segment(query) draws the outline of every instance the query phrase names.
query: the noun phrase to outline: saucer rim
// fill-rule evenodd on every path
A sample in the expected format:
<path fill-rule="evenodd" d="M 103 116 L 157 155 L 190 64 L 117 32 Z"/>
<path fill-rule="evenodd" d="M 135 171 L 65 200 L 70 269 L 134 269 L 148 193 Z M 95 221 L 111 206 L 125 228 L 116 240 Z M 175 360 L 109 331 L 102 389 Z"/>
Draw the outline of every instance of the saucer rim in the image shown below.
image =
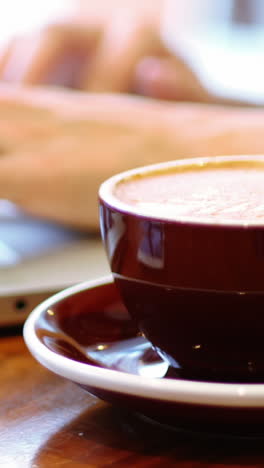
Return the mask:
<path fill-rule="evenodd" d="M 74 361 L 69 358 L 60 355 L 47 348 L 40 340 L 35 331 L 35 326 L 43 312 L 61 301 L 76 294 L 108 284 L 113 284 L 113 277 L 109 275 L 95 279 L 83 282 L 67 288 L 45 300 L 34 309 L 28 317 L 24 325 L 23 334 L 26 345 L 35 359 L 45 367 L 56 374 L 82 385 L 139 397 L 178 403 L 223 407 L 250 408 L 259 408 L 264 407 L 264 384 L 245 384 L 200 382 L 189 380 L 158 379 L 148 378 L 115 370 L 102 368 L 84 363 Z"/>

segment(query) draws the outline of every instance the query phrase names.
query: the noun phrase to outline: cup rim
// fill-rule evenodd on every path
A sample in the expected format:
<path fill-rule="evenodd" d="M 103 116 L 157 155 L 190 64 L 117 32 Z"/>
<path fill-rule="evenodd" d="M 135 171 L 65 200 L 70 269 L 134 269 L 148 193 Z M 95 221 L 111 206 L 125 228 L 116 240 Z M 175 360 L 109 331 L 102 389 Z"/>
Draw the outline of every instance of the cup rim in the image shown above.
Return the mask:
<path fill-rule="evenodd" d="M 244 222 L 239 220 L 230 220 L 226 219 L 220 220 L 214 220 L 208 217 L 202 217 L 198 219 L 190 216 L 181 216 L 172 218 L 165 214 L 156 215 L 141 208 L 140 210 L 135 206 L 129 204 L 122 201 L 114 195 L 113 191 L 115 186 L 119 183 L 127 179 L 133 178 L 134 176 L 143 175 L 153 171 L 153 173 L 166 171 L 173 168 L 193 166 L 200 168 L 205 165 L 218 166 L 223 163 L 255 162 L 264 167 L 264 155 L 230 155 L 228 156 L 213 156 L 205 157 L 185 158 L 148 165 L 142 166 L 119 173 L 111 177 L 102 183 L 99 189 L 99 200 L 113 209 L 119 212 L 132 215 L 136 217 L 155 220 L 168 223 L 199 226 L 240 228 L 264 228 L 264 221 L 248 221 Z"/>

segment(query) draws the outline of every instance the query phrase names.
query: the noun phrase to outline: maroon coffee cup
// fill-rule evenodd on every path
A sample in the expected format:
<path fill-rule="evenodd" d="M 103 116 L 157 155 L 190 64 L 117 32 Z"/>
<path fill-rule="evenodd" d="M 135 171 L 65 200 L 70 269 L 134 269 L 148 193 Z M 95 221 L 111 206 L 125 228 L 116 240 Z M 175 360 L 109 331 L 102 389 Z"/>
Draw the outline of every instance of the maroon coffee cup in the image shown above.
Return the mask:
<path fill-rule="evenodd" d="M 264 176 L 264 157 L 223 157 L 176 161 L 137 169 L 115 176 L 103 183 L 99 191 L 101 232 L 113 275 L 124 302 L 131 316 L 137 323 L 139 329 L 163 358 L 168 361 L 180 377 L 213 381 L 259 382 L 264 380 L 264 223 L 248 223 L 201 219 L 172 219 L 165 214 L 143 211 L 118 199 L 114 192 L 118 183 L 135 176 L 141 177 L 145 174 L 166 171 L 171 168 L 200 167 L 205 164 L 213 168 L 224 162 L 235 166 L 245 162 L 254 162 L 262 168 Z"/>

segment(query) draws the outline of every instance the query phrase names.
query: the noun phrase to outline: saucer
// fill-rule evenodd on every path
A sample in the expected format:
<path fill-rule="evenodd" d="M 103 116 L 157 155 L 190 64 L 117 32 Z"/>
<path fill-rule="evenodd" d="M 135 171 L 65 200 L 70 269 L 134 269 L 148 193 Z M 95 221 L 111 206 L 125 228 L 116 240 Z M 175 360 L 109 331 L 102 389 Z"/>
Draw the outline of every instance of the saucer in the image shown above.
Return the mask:
<path fill-rule="evenodd" d="M 170 368 L 152 349 L 148 341 L 138 334 L 136 327 L 124 307 L 111 277 L 107 277 L 73 286 L 53 296 L 38 306 L 29 316 L 24 327 L 24 339 L 32 355 L 44 366 L 56 374 L 72 381 L 94 395 L 108 402 L 122 406 L 164 425 L 193 431 L 248 436 L 264 434 L 264 384 L 236 384 L 203 382 L 173 378 Z"/>

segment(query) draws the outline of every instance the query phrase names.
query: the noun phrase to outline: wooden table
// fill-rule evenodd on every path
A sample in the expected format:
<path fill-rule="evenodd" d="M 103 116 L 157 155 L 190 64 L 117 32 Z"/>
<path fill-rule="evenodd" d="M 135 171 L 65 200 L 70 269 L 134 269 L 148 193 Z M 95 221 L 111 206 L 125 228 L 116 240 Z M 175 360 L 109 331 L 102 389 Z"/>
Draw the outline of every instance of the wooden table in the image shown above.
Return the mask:
<path fill-rule="evenodd" d="M 264 439 L 259 441 L 224 440 L 187 435 L 179 432 L 165 430 L 156 425 L 152 425 L 136 416 L 106 404 L 86 393 L 72 383 L 56 376 L 41 366 L 31 357 L 24 344 L 20 329 L 1 331 L 0 338 L 1 382 L 0 389 L 0 467 L 9 468 L 69 467 L 73 468 L 116 467 L 146 468 L 151 467 L 209 468 L 216 467 L 264 467 Z"/>

